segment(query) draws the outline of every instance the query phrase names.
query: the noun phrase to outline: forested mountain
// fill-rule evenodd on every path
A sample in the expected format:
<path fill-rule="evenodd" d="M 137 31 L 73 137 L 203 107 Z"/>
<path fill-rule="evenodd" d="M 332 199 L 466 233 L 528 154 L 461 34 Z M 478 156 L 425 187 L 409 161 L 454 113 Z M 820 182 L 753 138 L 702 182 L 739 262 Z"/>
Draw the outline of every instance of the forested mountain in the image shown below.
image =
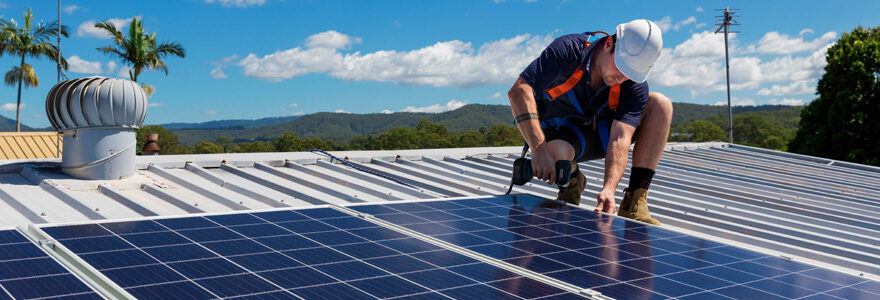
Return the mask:
<path fill-rule="evenodd" d="M 180 137 L 181 144 L 190 145 L 202 141 L 213 141 L 222 136 L 229 137 L 236 141 L 265 140 L 272 140 L 286 132 L 292 132 L 303 138 L 316 137 L 327 140 L 345 141 L 358 136 L 378 135 L 394 127 L 402 127 L 413 128 L 423 119 L 444 125 L 450 131 L 478 130 L 482 127 L 490 127 L 495 124 L 500 123 L 512 125 L 512 118 L 509 106 L 503 105 L 491 105 L 471 104 L 455 110 L 441 113 L 414 113 L 402 112 L 387 114 L 382 113 L 366 114 L 332 113 L 326 112 L 304 115 L 292 121 L 283 123 L 246 129 L 228 129 L 222 130 L 199 129 L 171 130 Z"/>
<path fill-rule="evenodd" d="M 235 142 L 261 140 L 273 140 L 286 132 L 292 132 L 303 138 L 316 137 L 325 140 L 348 141 L 355 137 L 361 137 L 381 134 L 394 127 L 414 128 L 423 119 L 443 125 L 450 131 L 458 132 L 488 128 L 495 124 L 513 125 L 510 107 L 506 105 L 492 105 L 470 104 L 453 111 L 441 113 L 407 113 L 401 112 L 389 114 L 376 113 L 372 114 L 357 114 L 324 112 L 301 116 L 291 121 L 263 126 L 244 127 L 247 125 L 232 125 L 243 127 L 219 129 L 184 129 L 167 128 L 179 136 L 181 145 L 191 145 L 203 141 L 214 141 L 219 137 L 231 137 Z M 695 120 L 714 119 L 719 123 L 726 123 L 727 110 L 725 106 L 704 105 L 687 103 L 674 103 L 674 115 L 672 132 L 686 133 L 686 125 Z M 797 127 L 801 106 L 764 105 L 734 107 L 735 114 L 748 112 L 762 117 L 772 124 L 787 129 L 793 129 Z M 199 123 L 199 126 L 211 127 L 220 124 L 248 124 L 248 120 L 229 120 Z M 271 122 L 283 118 L 265 118 L 249 122 Z"/>
<path fill-rule="evenodd" d="M 293 121 L 300 116 L 287 116 L 285 117 L 272 117 L 257 119 L 256 120 L 246 119 L 219 120 L 196 123 L 183 123 L 177 122 L 175 123 L 159 124 L 168 130 L 193 129 L 244 129 L 262 126 L 266 126 Z"/>

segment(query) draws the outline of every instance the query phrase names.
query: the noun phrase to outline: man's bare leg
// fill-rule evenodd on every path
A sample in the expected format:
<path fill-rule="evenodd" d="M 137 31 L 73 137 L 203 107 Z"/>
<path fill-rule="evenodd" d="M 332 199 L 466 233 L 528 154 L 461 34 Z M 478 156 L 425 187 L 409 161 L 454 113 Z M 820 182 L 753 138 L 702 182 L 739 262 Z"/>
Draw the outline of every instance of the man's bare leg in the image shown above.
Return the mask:
<path fill-rule="evenodd" d="M 648 188 L 665 147 L 671 124 L 673 109 L 671 101 L 661 93 L 651 92 L 649 96 L 649 100 L 643 113 L 639 128 L 639 133 L 633 153 L 633 166 L 631 170 L 630 182 L 620 206 L 618 215 L 656 225 L 661 225 L 659 221 L 651 217 L 647 203 Z"/>
<path fill-rule="evenodd" d="M 658 92 L 650 92 L 649 99 L 640 122 L 638 137 L 633 152 L 633 167 L 638 167 L 656 170 L 667 141 L 673 114 L 673 106 L 670 99 Z"/>

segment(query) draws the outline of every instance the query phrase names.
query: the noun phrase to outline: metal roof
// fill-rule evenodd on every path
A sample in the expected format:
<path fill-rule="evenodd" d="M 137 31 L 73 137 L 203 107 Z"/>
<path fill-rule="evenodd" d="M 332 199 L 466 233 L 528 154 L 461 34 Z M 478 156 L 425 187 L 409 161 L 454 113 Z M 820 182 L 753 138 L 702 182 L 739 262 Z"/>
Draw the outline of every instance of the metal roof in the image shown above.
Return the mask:
<path fill-rule="evenodd" d="M 0 132 L 0 159 L 25 159 L 48 158 L 55 158 L 60 157 L 61 151 L 60 145 L 63 138 L 55 132 Z"/>
<path fill-rule="evenodd" d="M 341 151 L 332 153 L 370 169 L 400 178 L 416 187 L 407 186 L 348 167 L 319 154 L 306 152 L 153 156 L 137 157 L 138 173 L 129 179 L 111 181 L 75 179 L 60 173 L 60 159 L 0 161 L 0 227 L 30 224 L 48 224 L 214 212 L 241 211 L 326 204 L 340 204 L 503 194 L 507 188 L 512 161 L 519 155 L 520 147 L 478 148 L 384 151 Z M 649 197 L 651 213 L 669 229 L 874 279 L 880 278 L 880 200 L 880 168 L 724 143 L 701 143 L 668 145 L 657 171 Z M 579 164 L 589 180 L 581 206 L 593 207 L 602 181 L 604 160 L 597 160 Z M 513 190 L 553 199 L 557 188 L 536 181 Z M 629 179 L 625 174 L 618 191 L 618 202 Z"/>

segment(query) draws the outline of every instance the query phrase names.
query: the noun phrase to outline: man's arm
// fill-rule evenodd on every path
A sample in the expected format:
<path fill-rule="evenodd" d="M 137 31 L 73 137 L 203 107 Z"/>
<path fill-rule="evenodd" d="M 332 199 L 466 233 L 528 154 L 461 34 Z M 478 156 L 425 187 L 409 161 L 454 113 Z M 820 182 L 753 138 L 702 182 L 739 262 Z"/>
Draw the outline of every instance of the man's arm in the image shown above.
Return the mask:
<path fill-rule="evenodd" d="M 532 155 L 532 167 L 535 176 L 542 180 L 549 180 L 549 184 L 555 182 L 555 162 L 550 152 L 546 148 L 545 137 L 540 125 L 534 89 L 520 76 L 509 91 L 508 95 L 512 110 L 513 115 L 517 123 L 517 126 L 530 148 Z"/>
<path fill-rule="evenodd" d="M 620 181 L 624 173 L 628 160 L 628 155 L 634 133 L 636 128 L 628 124 L 614 120 L 611 126 L 607 152 L 606 151 L 604 181 L 603 188 L 599 193 L 597 197 L 598 204 L 596 210 L 611 213 L 616 213 L 616 206 L 614 196 L 616 188 Z"/>
<path fill-rule="evenodd" d="M 517 123 L 519 129 L 530 148 L 534 149 L 544 143 L 545 138 L 543 132 L 540 127 L 540 122 L 538 116 L 537 105 L 534 99 L 535 95 L 533 89 L 521 76 L 514 84 L 512 88 L 508 91 L 508 95 L 512 110 L 513 115 Z"/>

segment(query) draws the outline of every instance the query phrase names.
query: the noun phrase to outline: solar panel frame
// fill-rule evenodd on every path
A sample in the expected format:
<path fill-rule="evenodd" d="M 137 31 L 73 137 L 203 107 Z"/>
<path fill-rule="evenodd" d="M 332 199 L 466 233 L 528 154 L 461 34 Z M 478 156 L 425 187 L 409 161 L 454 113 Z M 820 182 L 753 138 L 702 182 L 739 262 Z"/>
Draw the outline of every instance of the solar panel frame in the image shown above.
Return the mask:
<path fill-rule="evenodd" d="M 395 209 L 398 203 L 378 204 L 365 204 L 347 205 L 347 207 L 355 210 L 375 218 L 384 219 L 383 216 L 392 216 L 390 222 L 406 227 L 424 229 L 425 228 L 431 228 L 431 233 L 427 234 L 428 236 L 435 237 L 454 234 L 443 233 L 448 230 L 435 228 L 438 225 L 443 225 L 443 221 L 436 221 L 442 219 L 444 214 L 439 217 L 423 218 L 421 224 L 411 217 L 419 218 L 419 215 L 425 216 L 441 212 L 440 209 L 455 209 L 466 211 L 465 215 L 477 215 L 480 213 L 472 211 L 476 208 L 470 205 L 463 205 L 464 207 L 454 208 L 455 203 L 463 203 L 475 201 L 482 201 L 502 197 L 473 197 L 466 200 L 458 201 L 436 202 L 429 200 L 425 200 L 407 201 L 407 204 L 400 204 L 399 206 L 411 211 L 403 211 Z M 862 285 L 866 286 L 870 283 L 877 283 L 867 279 L 801 264 L 808 267 L 810 269 L 793 271 L 771 267 L 771 270 L 776 270 L 782 274 L 776 276 L 791 276 L 794 274 L 802 275 L 799 278 L 815 279 L 821 281 L 827 286 L 828 282 L 815 277 L 823 277 L 821 276 L 810 277 L 799 273 L 808 271 L 832 273 L 836 275 L 850 278 L 854 278 L 858 281 L 848 286 L 843 286 L 830 290 L 811 290 L 812 294 L 818 297 L 827 296 L 829 292 L 834 291 L 840 295 L 847 295 L 863 293 L 873 296 L 880 296 L 876 291 L 867 291 L 863 289 L 853 288 L 853 286 Z M 682 245 L 686 245 L 686 241 L 705 240 L 668 231 L 660 233 L 667 236 L 658 240 L 662 242 L 654 242 L 657 247 L 653 251 L 664 251 L 669 252 L 658 256 L 667 259 L 673 259 L 672 262 L 686 258 L 690 255 L 694 255 L 694 250 L 682 251 Z M 716 289 L 702 289 L 696 292 L 681 294 L 675 294 L 675 297 L 682 296 L 692 296 L 697 299 L 700 296 L 710 296 L 718 298 L 723 298 L 725 294 L 738 297 L 745 296 L 753 296 L 760 297 L 764 291 L 760 289 L 740 284 L 734 284 L 732 285 L 728 283 L 728 288 Z M 727 262 L 727 264 L 740 264 L 746 261 L 755 261 L 762 260 L 761 263 L 767 263 L 769 258 L 777 261 L 786 261 L 781 258 L 767 255 L 752 251 L 712 242 L 718 245 L 708 249 L 712 254 L 711 249 L 730 251 L 735 253 L 725 253 L 729 255 L 733 254 L 744 257 L 733 257 L 736 262 Z M 620 293 L 621 287 L 627 287 L 626 291 L 643 290 L 643 286 L 638 286 L 644 278 L 640 279 L 636 277 L 621 283 L 599 285 L 594 289 L 606 295 L 621 297 L 626 295 Z M 666 284 L 673 284 L 685 285 L 683 289 L 675 292 L 679 293 L 685 288 L 694 288 L 681 282 L 671 280 L 665 276 L 672 274 L 677 274 L 688 272 L 688 270 L 683 270 L 675 271 L 668 268 L 676 266 L 660 262 L 662 267 L 661 274 L 651 277 L 652 278 L 663 278 L 659 280 Z M 700 270 L 710 270 L 714 265 L 718 265 L 727 269 L 721 269 L 711 270 L 714 272 L 722 272 L 716 275 L 730 274 L 730 270 L 737 271 L 723 266 L 724 262 L 716 261 L 722 264 L 717 264 L 703 266 L 694 266 L 704 268 Z M 641 226 L 647 228 L 644 224 L 607 216 L 611 218 L 612 223 L 636 224 L 636 227 Z M 471 237 L 469 235 L 465 242 L 461 242 L 457 245 L 467 248 L 474 247 L 470 241 Z M 636 263 L 645 258 L 639 258 L 631 257 L 624 259 L 624 263 Z M 759 280 L 745 281 L 745 284 L 759 285 L 756 282 L 767 279 L 772 279 L 775 277 L 763 277 Z M 718 260 L 724 260 L 721 253 L 715 253 L 711 259 Z M 519 221 L 519 217 L 508 218 L 508 222 L 515 224 Z M 492 220 L 489 224 L 500 225 L 496 220 Z M 499 208 L 495 207 L 489 210 L 499 212 Z M 553 266 L 542 265 L 542 267 L 553 269 Z M 628 268 L 631 266 L 621 263 L 622 267 Z M 671 297 L 670 295 L 660 294 L 661 297 Z M 567 206 L 566 209 L 571 209 L 573 206 Z M 465 231 L 464 233 L 470 234 L 474 233 Z M 531 227 L 529 226 L 519 225 L 522 227 Z M 634 245 L 641 242 L 635 241 Z M 483 217 L 489 219 L 494 217 Z M 694 261 L 686 259 L 683 261 Z M 501 205 L 493 204 L 496 207 Z M 528 197 L 528 195 L 518 195 Z M 427 206 L 435 206 L 437 207 L 425 207 Z M 513 257 L 514 260 L 519 257 Z M 848 294 L 842 291 L 848 291 Z M 445 213 L 449 211 L 441 211 Z M 655 265 L 659 262 L 655 261 Z"/>
<path fill-rule="evenodd" d="M 105 299 L 102 295 L 80 276 L 42 247 L 35 243 L 22 232 L 16 228 L 0 228 L 0 299 L 33 299 L 38 298 Z"/>
<path fill-rule="evenodd" d="M 103 226 L 103 224 L 117 224 L 125 222 L 133 222 L 154 221 L 160 224 L 168 230 L 160 231 L 163 232 L 167 231 L 178 232 L 184 230 L 190 230 L 194 231 L 199 230 L 207 232 L 213 230 L 211 226 L 222 228 L 251 226 L 256 224 L 249 224 L 244 220 L 236 220 L 235 215 L 256 215 L 263 214 L 267 218 L 262 221 L 277 225 L 283 223 L 299 222 L 301 224 L 309 223 L 309 226 L 305 226 L 305 232 L 293 234 L 305 236 L 308 235 L 313 243 L 312 237 L 320 238 L 332 245 L 329 247 L 339 247 L 340 249 L 354 245 L 374 244 L 381 246 L 388 244 L 394 244 L 395 249 L 406 247 L 413 247 L 413 245 L 407 245 L 403 241 L 411 240 L 427 244 L 423 241 L 419 241 L 409 236 L 403 235 L 395 232 L 395 238 L 388 240 L 378 240 L 380 241 L 366 240 L 359 244 L 340 244 L 331 237 L 319 237 L 327 233 L 319 229 L 323 226 L 334 226 L 326 223 L 322 225 L 322 219 L 317 223 L 307 218 L 298 220 L 282 222 L 271 222 L 273 213 L 296 212 L 300 212 L 323 208 L 329 208 L 330 206 L 324 205 L 301 208 L 281 208 L 243 212 L 210 213 L 204 214 L 191 215 L 182 218 L 178 217 L 162 217 L 140 218 L 125 220 L 114 220 L 111 222 L 83 222 L 66 224 L 65 226 L 87 226 L 94 225 Z M 416 296 L 441 295 L 447 292 L 457 292 L 459 289 L 474 288 L 474 286 L 483 286 L 497 292 L 506 293 L 498 288 L 504 288 L 491 286 L 492 282 L 486 282 L 474 281 L 469 285 L 452 288 L 444 290 L 437 290 L 426 287 L 406 276 L 415 276 L 423 272 L 444 270 L 461 277 L 467 278 L 467 276 L 451 270 L 451 268 L 462 267 L 458 265 L 441 266 L 429 261 L 428 252 L 436 252 L 430 255 L 438 255 L 442 253 L 446 255 L 462 255 L 431 245 L 437 249 L 426 251 L 410 253 L 405 252 L 395 255 L 401 257 L 409 257 L 408 262 L 416 261 L 420 261 L 428 265 L 434 265 L 431 269 L 398 270 L 406 273 L 387 275 L 381 279 L 397 278 L 398 283 L 406 282 L 411 285 L 420 286 L 423 290 Z M 355 280 L 356 285 L 346 281 L 339 280 L 335 283 L 325 283 L 294 289 L 298 292 L 302 292 L 308 294 L 308 292 L 320 292 L 321 288 L 326 285 L 337 285 L 341 288 L 362 292 L 365 288 L 369 289 L 372 285 L 367 280 L 378 280 L 378 278 L 368 278 Z M 107 239 L 108 235 L 96 235 L 83 228 L 77 228 L 69 232 L 61 232 L 57 231 L 51 234 L 54 238 L 57 234 L 57 241 L 62 244 L 67 244 L 78 239 L 93 241 Z M 106 257 L 109 252 L 129 251 L 112 247 L 113 243 L 105 242 L 105 245 L 111 245 L 112 250 L 93 252 L 82 252 L 82 250 L 94 250 L 94 248 L 86 247 L 79 248 L 82 259 L 88 258 L 91 255 Z M 347 263 L 356 262 L 378 263 L 383 259 L 390 259 L 386 256 L 374 256 L 362 257 L 351 256 Z M 140 226 L 143 228 L 123 234 L 119 234 L 108 229 L 113 235 L 117 237 L 128 234 L 153 235 L 159 235 L 159 231 L 148 229 L 144 229 L 151 226 Z M 191 236 L 201 240 L 199 244 L 190 238 L 189 243 L 201 246 L 206 243 L 213 243 L 218 242 L 200 235 L 192 234 Z M 350 229 L 353 232 L 365 232 L 364 228 L 390 230 L 372 222 L 370 226 L 363 226 Z M 213 217 L 220 218 L 226 218 L 230 225 L 222 224 L 214 220 L 215 225 L 206 224 L 201 218 L 208 219 Z M 288 249 L 281 251 L 272 251 L 284 254 L 306 251 L 316 249 L 314 248 L 300 248 Z M 353 218 L 356 220 L 367 223 L 367 221 L 338 211 L 332 211 L 332 213 L 339 214 L 337 217 Z M 233 263 L 237 266 L 251 273 L 265 273 L 264 271 L 252 271 L 253 265 L 246 267 Z M 556 290 L 556 293 L 550 296 L 563 296 L 568 295 L 573 296 L 570 291 Z M 176 247 L 181 245 L 173 246 L 163 245 L 162 243 L 144 244 L 145 245 L 152 245 L 153 249 L 165 247 Z M 40 226 L 40 229 L 46 231 L 52 231 L 51 228 L 64 227 L 64 226 L 48 225 Z M 505 278 L 502 280 L 528 280 L 528 278 L 520 275 L 514 277 Z M 306 267 L 315 269 L 313 266 L 326 266 L 334 263 L 324 262 L 324 265 L 318 264 L 314 265 L 304 264 Z M 197 255 L 196 257 L 187 257 L 193 261 L 203 261 L 206 259 Z M 266 291 L 265 294 L 254 294 L 257 295 L 276 295 L 278 291 Z M 228 256 L 220 255 L 216 251 L 214 254 L 222 259 L 230 260 Z M 485 263 L 474 260 L 469 265 L 481 265 Z M 175 253 L 164 255 L 179 255 L 182 251 L 172 251 Z M 142 249 L 133 244 L 129 243 L 133 249 Z M 339 252 L 348 256 L 350 251 L 340 251 Z M 325 271 L 316 269 L 319 274 L 327 274 Z M 385 292 L 384 289 L 376 289 L 372 292 Z M 287 291 L 292 289 L 281 288 L 279 291 Z M 219 295 L 213 294 L 210 296 L 233 296 L 231 295 Z M 261 237 L 270 240 L 273 236 Z M 504 294 L 510 297 L 517 297 L 512 294 Z M 367 235 L 377 235 L 374 231 Z M 167 296 L 167 294 L 156 294 L 159 296 Z M 554 287 L 541 283 L 545 287 Z M 385 266 L 394 265 L 385 263 Z M 213 232 L 213 234 L 221 234 L 218 232 Z M 86 238 L 89 234 L 94 236 Z M 359 256 L 365 254 L 358 252 Z M 291 276 L 286 276 L 283 278 L 291 278 Z M 332 246 L 335 242 L 338 246 Z M 234 295 L 237 297 L 246 295 Z M 406 295 L 395 295 L 398 296 L 408 296 Z M 344 233 L 348 234 L 350 232 L 346 231 Z M 242 257 L 240 256 L 230 256 L 233 257 Z M 244 240 L 250 240 L 249 237 Z M 334 229 L 338 231 L 344 230 Z"/>

